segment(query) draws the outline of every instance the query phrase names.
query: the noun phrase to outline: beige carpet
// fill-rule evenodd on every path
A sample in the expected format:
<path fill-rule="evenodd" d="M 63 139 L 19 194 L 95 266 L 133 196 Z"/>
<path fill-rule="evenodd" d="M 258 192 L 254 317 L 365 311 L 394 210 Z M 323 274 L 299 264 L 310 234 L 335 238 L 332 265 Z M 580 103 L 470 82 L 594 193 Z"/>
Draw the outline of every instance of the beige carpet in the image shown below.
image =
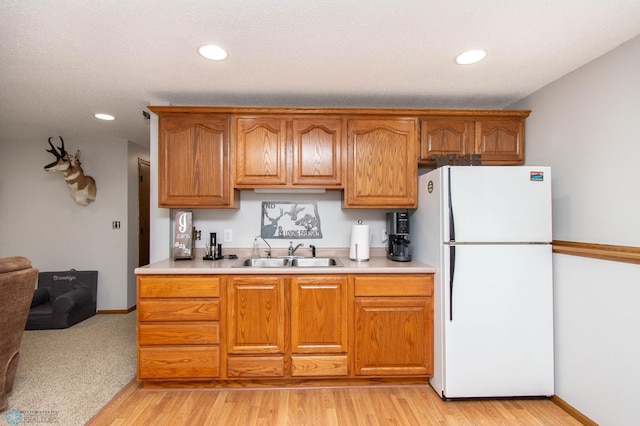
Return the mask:
<path fill-rule="evenodd" d="M 105 405 L 128 383 L 135 377 L 136 363 L 135 346 L 135 311 L 128 314 L 96 315 L 68 329 L 54 330 L 25 331 L 21 345 L 21 355 L 13 391 L 8 397 L 9 409 L 0 413 L 0 424 L 11 424 L 11 415 L 15 421 L 17 415 L 21 420 L 20 425 L 44 425 L 59 424 L 68 426 L 83 425 Z"/>

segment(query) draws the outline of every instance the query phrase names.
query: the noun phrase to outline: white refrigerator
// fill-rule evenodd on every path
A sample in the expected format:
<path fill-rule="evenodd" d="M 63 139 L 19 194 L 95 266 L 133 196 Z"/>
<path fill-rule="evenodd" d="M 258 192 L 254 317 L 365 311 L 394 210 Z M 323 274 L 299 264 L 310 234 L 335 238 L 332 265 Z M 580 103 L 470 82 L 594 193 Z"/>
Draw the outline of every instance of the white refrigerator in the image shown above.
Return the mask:
<path fill-rule="evenodd" d="M 554 394 L 552 253 L 551 204 L 551 171 L 549 167 L 510 166 L 444 166 L 419 177 L 418 208 L 411 213 L 410 226 L 413 259 L 435 266 L 434 307 L 434 374 L 429 383 L 442 398 L 549 396 Z"/>

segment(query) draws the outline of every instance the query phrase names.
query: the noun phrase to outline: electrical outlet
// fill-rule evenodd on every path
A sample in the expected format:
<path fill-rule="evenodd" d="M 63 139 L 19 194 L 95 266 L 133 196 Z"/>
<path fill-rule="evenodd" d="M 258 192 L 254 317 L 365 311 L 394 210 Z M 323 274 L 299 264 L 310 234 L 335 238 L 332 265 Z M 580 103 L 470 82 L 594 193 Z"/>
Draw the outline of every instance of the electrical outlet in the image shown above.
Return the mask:
<path fill-rule="evenodd" d="M 227 243 L 232 242 L 232 229 L 225 229 L 224 232 L 224 242 Z"/>

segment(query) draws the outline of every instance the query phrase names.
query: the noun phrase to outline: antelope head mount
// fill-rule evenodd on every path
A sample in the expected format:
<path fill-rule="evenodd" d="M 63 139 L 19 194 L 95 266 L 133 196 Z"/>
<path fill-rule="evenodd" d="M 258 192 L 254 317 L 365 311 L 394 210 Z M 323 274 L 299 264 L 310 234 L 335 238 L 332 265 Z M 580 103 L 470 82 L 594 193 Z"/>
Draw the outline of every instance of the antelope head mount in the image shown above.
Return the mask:
<path fill-rule="evenodd" d="M 64 147 L 64 140 L 60 136 L 61 146 L 57 148 L 51 142 L 51 136 L 48 140 L 51 149 L 46 150 L 56 156 L 56 161 L 44 166 L 44 170 L 48 172 L 62 172 L 65 180 L 69 187 L 73 198 L 78 205 L 86 206 L 95 200 L 97 188 L 94 179 L 90 176 L 84 175 L 79 159 L 80 155 L 80 149 L 73 155 L 68 154 Z"/>

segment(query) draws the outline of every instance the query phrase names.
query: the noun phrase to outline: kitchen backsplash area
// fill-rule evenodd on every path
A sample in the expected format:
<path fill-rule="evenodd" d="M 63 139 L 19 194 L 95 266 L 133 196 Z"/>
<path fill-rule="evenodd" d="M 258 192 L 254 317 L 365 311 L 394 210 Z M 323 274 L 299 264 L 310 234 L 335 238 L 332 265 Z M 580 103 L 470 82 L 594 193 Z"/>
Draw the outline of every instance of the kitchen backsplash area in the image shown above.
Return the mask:
<path fill-rule="evenodd" d="M 273 248 L 287 248 L 290 241 L 294 241 L 294 245 L 301 243 L 308 248 L 310 244 L 320 248 L 345 248 L 349 246 L 352 226 L 360 220 L 371 227 L 371 247 L 384 247 L 386 226 L 385 217 L 387 209 L 342 209 L 342 191 L 328 191 L 324 193 L 256 193 L 246 189 L 241 194 L 239 209 L 190 209 L 193 213 L 193 223 L 201 238 L 195 242 L 195 248 L 204 248 L 209 241 L 209 234 L 214 231 L 217 235 L 217 242 L 222 244 L 223 249 L 228 248 L 251 248 L 255 237 L 261 235 L 265 221 L 268 227 L 270 220 L 276 220 L 282 207 L 281 224 L 290 223 L 289 226 L 280 226 L 280 231 L 275 232 L 276 237 L 265 237 Z M 311 205 L 314 211 L 310 220 L 317 221 L 312 229 L 321 229 L 321 232 L 309 232 L 310 238 L 305 238 L 303 230 L 291 224 L 292 218 L 297 217 L 293 222 L 300 222 L 303 216 L 298 217 L 303 207 L 309 209 Z M 172 209 L 172 222 L 174 216 Z"/>

